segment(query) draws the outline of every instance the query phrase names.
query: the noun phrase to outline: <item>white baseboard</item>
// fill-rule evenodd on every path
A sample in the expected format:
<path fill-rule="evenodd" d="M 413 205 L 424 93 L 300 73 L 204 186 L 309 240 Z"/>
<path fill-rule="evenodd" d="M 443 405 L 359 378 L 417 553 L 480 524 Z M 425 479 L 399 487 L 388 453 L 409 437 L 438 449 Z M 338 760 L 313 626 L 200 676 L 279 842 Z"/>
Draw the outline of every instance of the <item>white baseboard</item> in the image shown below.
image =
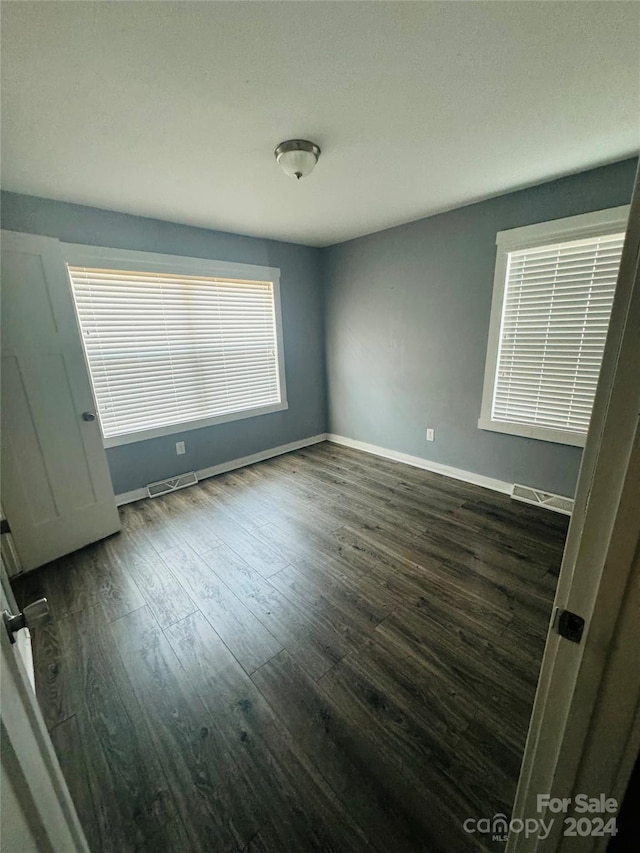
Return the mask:
<path fill-rule="evenodd" d="M 327 433 L 322 433 L 250 455 L 196 471 L 199 481 L 213 476 L 240 468 L 280 455 L 327 440 Z M 146 486 L 132 491 L 116 495 L 116 505 L 119 506 L 149 497 Z"/>
<path fill-rule="evenodd" d="M 116 506 L 120 506 L 143 499 L 150 497 L 145 487 L 115 495 Z"/>
<path fill-rule="evenodd" d="M 396 451 L 384 448 L 338 435 L 329 433 L 326 437 L 328 441 L 362 451 L 408 465 L 483 487 L 506 494 L 511 494 L 513 487 L 511 483 L 453 467 Z"/>

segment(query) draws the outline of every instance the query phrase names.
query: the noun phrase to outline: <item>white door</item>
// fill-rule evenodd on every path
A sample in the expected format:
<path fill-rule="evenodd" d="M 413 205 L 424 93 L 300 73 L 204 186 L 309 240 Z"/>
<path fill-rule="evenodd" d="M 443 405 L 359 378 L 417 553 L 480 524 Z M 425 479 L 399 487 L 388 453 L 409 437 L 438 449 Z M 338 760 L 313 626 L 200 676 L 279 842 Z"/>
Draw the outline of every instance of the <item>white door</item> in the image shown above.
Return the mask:
<path fill-rule="evenodd" d="M 88 853 L 88 847 L 55 754 L 30 681 L 31 667 L 30 640 L 27 628 L 16 632 L 13 644 L 2 617 L 0 624 L 2 686 L 0 703 L 1 735 L 1 770 L 0 849 L 22 853 Z M 0 611 L 15 611 L 15 602 L 5 581 L 6 577 L 3 569 L 0 590 Z"/>
<path fill-rule="evenodd" d="M 29 570 L 119 530 L 119 518 L 97 418 L 95 418 L 92 392 L 79 336 L 66 269 L 57 239 L 2 231 L 2 381 L 1 392 L 2 420 L 2 505 L 8 519 L 22 570 Z"/>
<path fill-rule="evenodd" d="M 584 634 L 578 643 L 559 635 L 555 620 L 548 635 L 514 808 L 518 830 L 528 821 L 532 827 L 543 818 L 551 830 L 511 831 L 506 853 L 555 853 L 566 850 L 605 851 L 614 828 L 608 821 L 616 811 L 581 812 L 575 808 L 577 794 L 616 800 L 620 805 L 640 747 L 640 672 L 638 651 L 640 647 L 640 181 L 637 177 L 601 372 L 554 604 L 584 618 Z M 549 797 L 554 799 L 555 810 L 549 806 Z"/>

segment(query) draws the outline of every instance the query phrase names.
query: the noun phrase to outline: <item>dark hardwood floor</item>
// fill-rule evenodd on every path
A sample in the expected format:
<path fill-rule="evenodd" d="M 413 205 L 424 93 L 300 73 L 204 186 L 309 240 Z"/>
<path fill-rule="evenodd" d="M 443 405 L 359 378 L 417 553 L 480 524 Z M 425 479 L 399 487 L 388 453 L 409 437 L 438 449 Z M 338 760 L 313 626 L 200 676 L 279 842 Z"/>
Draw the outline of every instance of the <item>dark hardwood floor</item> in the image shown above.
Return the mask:
<path fill-rule="evenodd" d="M 464 833 L 463 820 L 510 813 L 567 526 L 564 517 L 513 502 L 505 495 L 325 443 L 205 481 L 172 495 L 122 507 L 123 532 L 30 574 L 15 584 L 19 603 L 46 594 L 54 618 L 33 637 L 38 697 L 92 851 L 253 852 L 356 851 L 452 853 L 485 849 L 481 836 Z"/>

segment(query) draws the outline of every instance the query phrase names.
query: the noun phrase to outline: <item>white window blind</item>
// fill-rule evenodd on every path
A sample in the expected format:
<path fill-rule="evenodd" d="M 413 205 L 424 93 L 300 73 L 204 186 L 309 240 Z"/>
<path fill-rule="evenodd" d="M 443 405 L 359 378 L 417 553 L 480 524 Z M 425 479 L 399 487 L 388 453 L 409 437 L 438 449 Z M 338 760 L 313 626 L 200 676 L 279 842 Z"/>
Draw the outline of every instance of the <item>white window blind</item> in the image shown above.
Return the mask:
<path fill-rule="evenodd" d="M 143 432 L 170 425 L 225 417 L 232 413 L 264 410 L 281 401 L 273 282 L 69 266 L 70 278 L 104 438 Z"/>
<path fill-rule="evenodd" d="M 561 430 L 584 435 L 588 429 L 609 322 L 624 238 L 624 232 L 533 247 L 508 253 L 505 288 L 496 374 L 491 414 L 492 420 Z"/>

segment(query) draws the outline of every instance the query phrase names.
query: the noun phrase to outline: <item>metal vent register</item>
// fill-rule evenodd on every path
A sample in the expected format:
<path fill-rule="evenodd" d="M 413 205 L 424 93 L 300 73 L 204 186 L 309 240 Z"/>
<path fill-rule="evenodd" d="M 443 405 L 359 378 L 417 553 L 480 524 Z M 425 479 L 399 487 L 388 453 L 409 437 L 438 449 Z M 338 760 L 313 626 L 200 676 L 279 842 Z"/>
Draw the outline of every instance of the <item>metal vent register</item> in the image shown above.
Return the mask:
<path fill-rule="evenodd" d="M 196 484 L 199 481 L 195 472 L 189 472 L 179 476 L 156 482 L 147 485 L 148 496 L 152 498 Z"/>
<path fill-rule="evenodd" d="M 574 503 L 573 499 L 563 496 L 539 490 L 526 486 L 515 484 L 511 494 L 512 499 L 527 503 L 537 505 L 567 515 L 571 515 Z"/>

